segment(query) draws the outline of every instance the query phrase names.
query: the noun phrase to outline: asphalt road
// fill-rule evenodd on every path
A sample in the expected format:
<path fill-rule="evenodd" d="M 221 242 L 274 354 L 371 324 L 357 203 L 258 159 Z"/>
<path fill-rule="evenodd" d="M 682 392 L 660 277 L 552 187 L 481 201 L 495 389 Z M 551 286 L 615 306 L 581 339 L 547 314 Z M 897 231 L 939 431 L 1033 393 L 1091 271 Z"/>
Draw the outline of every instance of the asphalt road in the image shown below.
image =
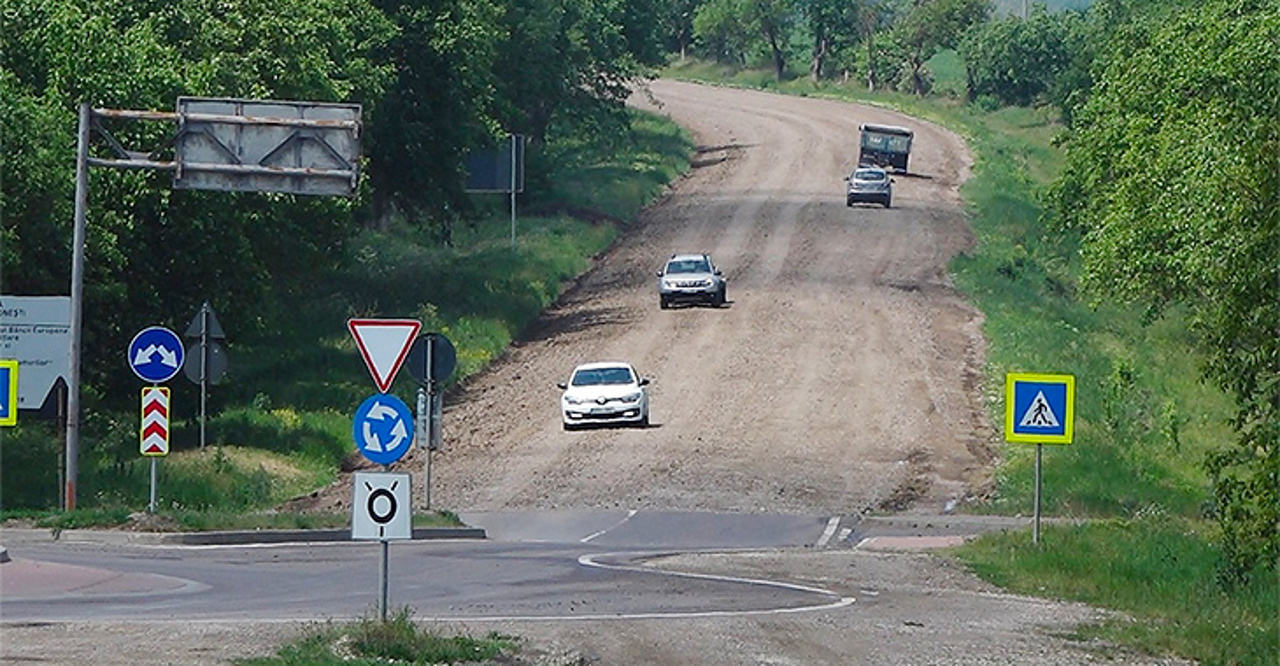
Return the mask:
<path fill-rule="evenodd" d="M 495 619 L 672 616 L 682 615 L 786 612 L 854 603 L 840 592 L 787 582 L 668 572 L 644 566 L 649 557 L 686 552 L 851 547 L 867 534 L 852 522 L 842 527 L 840 517 L 617 511 L 489 512 L 463 515 L 470 524 L 484 526 L 492 538 L 389 542 L 389 604 L 413 607 L 419 617 L 448 621 Z M 0 569 L 4 622 L 37 622 L 138 619 L 303 621 L 358 617 L 377 605 L 380 547 L 376 542 L 256 543 L 254 533 L 242 534 L 242 544 L 207 546 L 109 543 L 120 538 L 83 532 L 54 542 L 40 532 L 6 533 L 12 560 Z"/>

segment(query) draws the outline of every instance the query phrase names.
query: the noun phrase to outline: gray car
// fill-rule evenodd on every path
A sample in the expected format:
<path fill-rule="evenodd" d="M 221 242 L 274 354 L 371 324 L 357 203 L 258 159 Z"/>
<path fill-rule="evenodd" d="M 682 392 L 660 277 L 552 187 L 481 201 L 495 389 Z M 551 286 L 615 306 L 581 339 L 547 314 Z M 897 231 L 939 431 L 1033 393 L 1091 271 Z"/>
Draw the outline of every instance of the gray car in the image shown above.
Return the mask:
<path fill-rule="evenodd" d="M 722 307 L 726 302 L 726 282 L 720 270 L 715 267 L 710 255 L 703 253 L 698 254 L 674 254 L 667 261 L 663 269 L 657 273 L 661 309 L 666 309 L 677 303 L 703 303 Z"/>
<path fill-rule="evenodd" d="M 856 203 L 867 203 L 880 204 L 887 208 L 891 207 L 892 197 L 892 186 L 893 180 L 884 169 L 877 167 L 861 166 L 845 179 L 848 184 L 847 188 L 846 205 L 851 207 Z"/>

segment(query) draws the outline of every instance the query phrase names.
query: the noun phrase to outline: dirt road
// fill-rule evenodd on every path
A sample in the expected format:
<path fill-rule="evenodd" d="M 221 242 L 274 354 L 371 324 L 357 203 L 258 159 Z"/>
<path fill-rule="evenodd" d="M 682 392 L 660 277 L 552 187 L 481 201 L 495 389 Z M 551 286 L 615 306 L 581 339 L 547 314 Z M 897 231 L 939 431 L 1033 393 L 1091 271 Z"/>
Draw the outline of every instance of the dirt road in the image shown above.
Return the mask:
<path fill-rule="evenodd" d="M 958 136 L 917 120 L 843 103 L 656 81 L 649 105 L 692 131 L 700 148 L 695 169 L 538 323 L 532 335 L 452 398 L 445 417 L 448 450 L 435 458 L 433 496 L 440 506 L 473 510 L 570 507 L 856 514 L 878 510 L 941 511 L 982 483 L 994 456 L 978 385 L 984 357 L 979 314 L 952 289 L 944 269 L 949 259 L 972 243 L 957 192 L 969 171 L 971 156 Z M 629 360 L 651 380 L 652 427 L 565 433 L 560 428 L 556 387 L 577 363 L 594 360 Z M 845 206 L 842 180 L 856 162 L 858 127 L 863 121 L 902 124 L 916 131 L 910 175 L 896 177 L 894 207 Z M 730 306 L 659 310 L 655 273 L 673 252 L 710 252 L 727 275 Z"/>

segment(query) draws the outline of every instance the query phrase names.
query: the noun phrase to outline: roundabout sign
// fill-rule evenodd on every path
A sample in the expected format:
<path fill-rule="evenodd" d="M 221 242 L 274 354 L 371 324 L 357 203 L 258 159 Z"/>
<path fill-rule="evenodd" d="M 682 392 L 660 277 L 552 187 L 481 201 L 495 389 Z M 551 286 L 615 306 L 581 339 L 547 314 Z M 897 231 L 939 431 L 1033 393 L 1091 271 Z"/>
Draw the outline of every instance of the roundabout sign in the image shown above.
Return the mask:
<path fill-rule="evenodd" d="M 358 449 L 366 458 L 375 463 L 386 465 L 396 462 L 410 450 L 414 435 L 414 421 L 412 413 L 405 403 L 393 395 L 381 393 L 366 399 L 357 410 L 353 422 L 353 438 Z"/>

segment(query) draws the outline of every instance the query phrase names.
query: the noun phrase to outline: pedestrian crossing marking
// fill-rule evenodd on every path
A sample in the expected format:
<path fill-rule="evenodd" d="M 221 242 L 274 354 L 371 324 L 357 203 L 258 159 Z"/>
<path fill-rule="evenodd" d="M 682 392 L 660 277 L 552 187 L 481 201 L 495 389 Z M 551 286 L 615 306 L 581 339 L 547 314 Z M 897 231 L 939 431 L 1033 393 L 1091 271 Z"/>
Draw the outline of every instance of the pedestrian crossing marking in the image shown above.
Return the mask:
<path fill-rule="evenodd" d="M 1039 391 L 1029 407 L 1024 414 L 1019 425 L 1025 427 L 1057 428 L 1061 425 L 1056 416 L 1043 391 Z"/>
<path fill-rule="evenodd" d="M 16 426 L 19 406 L 18 385 L 18 377 L 19 361 L 15 359 L 0 360 L 0 426 Z"/>

